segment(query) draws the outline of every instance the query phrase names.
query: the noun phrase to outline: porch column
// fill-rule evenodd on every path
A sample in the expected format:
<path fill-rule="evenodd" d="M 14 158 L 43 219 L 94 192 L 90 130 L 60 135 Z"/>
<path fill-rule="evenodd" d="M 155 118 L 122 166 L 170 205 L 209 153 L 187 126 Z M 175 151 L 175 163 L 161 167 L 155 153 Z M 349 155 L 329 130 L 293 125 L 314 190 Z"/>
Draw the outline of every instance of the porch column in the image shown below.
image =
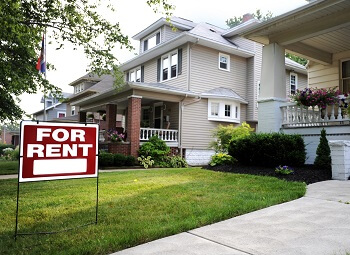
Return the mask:
<path fill-rule="evenodd" d="M 107 104 L 106 107 L 106 126 L 107 130 L 114 129 L 116 128 L 116 118 L 117 106 L 113 104 Z"/>
<path fill-rule="evenodd" d="M 138 155 L 138 151 L 140 144 L 140 130 L 141 108 L 141 98 L 143 97 L 133 95 L 133 96 L 128 97 L 128 107 L 127 128 L 127 139 L 130 143 L 130 155 L 137 157 Z"/>
<path fill-rule="evenodd" d="M 283 116 L 280 107 L 281 104 L 287 102 L 286 95 L 285 64 L 285 49 L 276 43 L 272 43 L 263 47 L 261 82 L 261 86 L 258 101 L 258 132 L 277 132 L 280 130 Z"/>
<path fill-rule="evenodd" d="M 86 122 L 86 112 L 79 111 L 79 122 Z"/>

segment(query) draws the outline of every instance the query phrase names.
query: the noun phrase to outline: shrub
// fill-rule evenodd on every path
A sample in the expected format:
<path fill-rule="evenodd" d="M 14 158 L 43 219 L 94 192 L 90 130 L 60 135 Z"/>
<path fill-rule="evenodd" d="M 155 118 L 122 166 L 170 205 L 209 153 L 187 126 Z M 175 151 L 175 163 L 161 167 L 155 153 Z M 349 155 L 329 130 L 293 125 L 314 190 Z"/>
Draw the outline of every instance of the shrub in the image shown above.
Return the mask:
<path fill-rule="evenodd" d="M 3 150 L 6 148 L 16 149 L 15 148 L 15 146 L 13 145 L 5 144 L 1 144 L 0 142 L 0 156 L 4 155 L 3 154 Z"/>
<path fill-rule="evenodd" d="M 227 152 L 228 150 L 230 141 L 233 140 L 245 137 L 251 134 L 254 130 L 254 129 L 250 127 L 250 125 L 245 122 L 244 122 L 239 126 L 233 126 L 232 124 L 227 126 L 224 126 L 220 124 L 213 132 L 213 136 L 216 140 L 212 142 L 211 141 L 210 148 L 212 148 L 217 152 Z"/>
<path fill-rule="evenodd" d="M 321 131 L 320 142 L 317 148 L 316 153 L 316 157 L 314 163 L 315 166 L 322 168 L 329 169 L 327 170 L 331 169 L 331 162 L 330 149 L 327 138 L 326 137 L 326 132 L 323 128 Z"/>
<path fill-rule="evenodd" d="M 113 154 L 114 160 L 114 164 L 112 165 L 117 166 L 124 166 L 126 161 L 126 156 L 125 156 L 121 154 Z"/>
<path fill-rule="evenodd" d="M 213 155 L 209 164 L 210 166 L 223 165 L 228 165 L 233 164 L 236 160 L 231 156 L 225 153 L 220 153 Z"/>
<path fill-rule="evenodd" d="M 114 155 L 113 153 L 101 152 L 99 155 L 99 166 L 105 167 L 108 166 L 113 166 L 114 162 Z"/>
<path fill-rule="evenodd" d="M 283 166 L 283 168 L 281 165 L 275 168 L 275 172 L 278 174 L 285 175 L 293 174 L 294 173 L 293 169 L 287 166 Z"/>
<path fill-rule="evenodd" d="M 286 165 L 299 166 L 304 164 L 306 158 L 305 145 L 301 135 L 289 135 L 278 133 L 267 133 L 269 134 L 260 133 L 258 134 L 252 134 L 249 136 L 236 140 L 231 141 L 229 149 L 229 153 L 233 158 L 237 159 L 239 163 L 249 165 L 265 166 Z"/>
<path fill-rule="evenodd" d="M 154 164 L 154 160 L 152 160 L 151 156 L 143 157 L 145 156 L 141 156 L 137 158 L 139 159 L 138 160 L 140 164 L 141 165 L 146 169 Z"/>
<path fill-rule="evenodd" d="M 135 157 L 134 157 L 130 155 L 128 156 L 126 156 L 125 161 L 125 165 L 128 166 L 134 166 L 135 164 Z"/>
<path fill-rule="evenodd" d="M 16 150 L 13 150 L 11 156 L 13 161 L 14 160 L 18 160 L 19 158 L 20 153 L 19 150 L 19 146 L 18 146 L 14 149 Z"/>
<path fill-rule="evenodd" d="M 166 143 L 157 136 L 152 136 L 149 140 L 149 141 L 143 144 L 138 151 L 140 156 L 144 156 L 145 158 L 149 156 L 151 156 L 154 161 L 154 162 L 157 166 L 159 164 L 163 161 L 165 161 L 165 156 L 170 153 L 170 149 L 166 144 Z"/>
<path fill-rule="evenodd" d="M 188 165 L 185 159 L 180 156 L 173 156 L 168 158 L 168 166 L 174 168 L 184 168 L 188 167 Z"/>

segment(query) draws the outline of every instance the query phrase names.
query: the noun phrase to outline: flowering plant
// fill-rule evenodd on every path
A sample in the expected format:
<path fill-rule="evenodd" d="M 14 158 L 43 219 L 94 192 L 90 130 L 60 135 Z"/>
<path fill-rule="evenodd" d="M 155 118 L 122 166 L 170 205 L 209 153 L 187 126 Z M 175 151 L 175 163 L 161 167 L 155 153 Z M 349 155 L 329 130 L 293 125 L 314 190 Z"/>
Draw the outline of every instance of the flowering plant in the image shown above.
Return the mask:
<path fill-rule="evenodd" d="M 275 168 L 275 172 L 278 174 L 287 175 L 292 174 L 294 173 L 293 169 L 285 165 L 286 166 L 281 166 L 281 165 Z"/>
<path fill-rule="evenodd" d="M 303 90 L 297 90 L 295 94 L 291 96 L 292 100 L 294 100 L 298 105 L 311 106 L 316 106 L 316 105 L 324 109 L 329 105 L 338 104 L 339 102 L 338 95 L 339 97 L 340 91 L 335 88 L 324 88 L 320 89 L 314 88 L 315 89 L 309 88 L 307 88 Z"/>
<path fill-rule="evenodd" d="M 112 142 L 120 142 L 124 140 L 125 136 L 125 134 L 121 133 L 119 133 L 115 130 L 109 130 L 107 133 L 108 136 Z"/>

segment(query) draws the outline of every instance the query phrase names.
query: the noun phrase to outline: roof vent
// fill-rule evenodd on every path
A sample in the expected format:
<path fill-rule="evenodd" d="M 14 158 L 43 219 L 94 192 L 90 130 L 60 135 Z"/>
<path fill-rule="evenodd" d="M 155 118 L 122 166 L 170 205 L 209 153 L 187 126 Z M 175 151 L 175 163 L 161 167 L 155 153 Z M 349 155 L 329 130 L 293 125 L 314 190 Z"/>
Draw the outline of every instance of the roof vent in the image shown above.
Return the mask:
<path fill-rule="evenodd" d="M 212 32 L 216 33 L 216 31 L 214 29 L 210 28 L 209 30 Z"/>

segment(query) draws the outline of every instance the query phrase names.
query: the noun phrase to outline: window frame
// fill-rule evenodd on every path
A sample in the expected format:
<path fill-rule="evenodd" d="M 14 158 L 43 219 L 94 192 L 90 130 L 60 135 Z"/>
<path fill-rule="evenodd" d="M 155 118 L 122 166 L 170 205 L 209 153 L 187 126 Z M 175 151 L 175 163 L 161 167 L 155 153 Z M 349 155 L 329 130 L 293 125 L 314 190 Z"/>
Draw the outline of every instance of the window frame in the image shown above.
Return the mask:
<path fill-rule="evenodd" d="M 129 74 L 128 80 L 129 82 L 135 82 L 140 83 L 141 81 L 141 75 L 142 77 L 141 70 L 141 66 L 139 66 L 135 68 L 128 71 L 128 76 Z M 140 72 L 140 81 L 137 81 L 137 73 L 138 69 Z M 135 74 L 135 78 L 134 76 L 135 80 L 133 81 L 132 81 L 131 76 L 133 72 Z"/>
<path fill-rule="evenodd" d="M 71 106 L 71 116 L 75 116 L 76 115 L 76 111 L 75 106 Z"/>
<path fill-rule="evenodd" d="M 343 63 L 346 62 L 350 62 L 350 58 L 348 58 L 340 60 L 340 68 L 339 66 L 340 72 L 340 84 L 341 92 L 344 94 L 349 92 L 350 91 L 344 92 L 344 80 L 350 80 L 350 76 L 348 77 L 343 78 Z"/>
<path fill-rule="evenodd" d="M 175 50 L 163 55 L 161 58 L 160 69 L 160 81 L 168 81 L 174 79 L 178 77 L 178 69 L 179 65 L 178 60 L 178 49 Z M 171 77 L 172 72 L 171 71 L 172 63 L 172 59 L 173 55 L 176 55 L 176 75 L 173 77 Z M 168 70 L 167 79 L 163 79 L 164 59 L 168 58 Z"/>
<path fill-rule="evenodd" d="M 298 88 L 298 74 L 294 72 L 290 72 L 289 88 L 290 95 L 294 95 L 296 92 Z M 292 76 L 295 76 L 295 82 L 294 87 L 295 85 L 295 90 L 293 94 L 292 93 Z"/>
<path fill-rule="evenodd" d="M 161 42 L 161 35 L 162 37 L 161 29 L 158 29 L 158 30 L 152 33 L 143 39 L 141 41 L 142 48 L 142 52 L 145 52 L 155 47 L 160 44 Z M 158 32 L 159 34 L 160 39 L 158 44 L 156 42 L 155 46 L 154 46 L 150 48 L 149 45 L 149 39 L 153 38 L 154 36 L 156 41 L 157 40 L 157 36 Z M 146 40 L 147 42 L 147 48 L 145 51 L 144 46 Z"/>
<path fill-rule="evenodd" d="M 59 117 L 60 114 L 64 114 L 64 116 L 63 117 L 66 117 L 66 112 L 62 111 L 58 111 L 57 114 L 57 118 L 63 118 L 61 117 Z"/>
<path fill-rule="evenodd" d="M 240 102 L 235 100 L 210 98 L 208 98 L 208 120 L 215 121 L 225 122 L 240 123 Z M 213 105 L 218 105 L 218 115 L 212 115 L 212 109 Z M 230 116 L 225 116 L 225 106 L 230 106 Z"/>
<path fill-rule="evenodd" d="M 219 52 L 218 62 L 218 66 L 219 70 L 221 70 L 225 71 L 230 72 L 230 55 L 228 54 L 223 53 Z M 227 67 L 226 69 L 221 67 L 220 65 L 221 63 L 221 57 L 226 57 L 227 61 Z"/>

